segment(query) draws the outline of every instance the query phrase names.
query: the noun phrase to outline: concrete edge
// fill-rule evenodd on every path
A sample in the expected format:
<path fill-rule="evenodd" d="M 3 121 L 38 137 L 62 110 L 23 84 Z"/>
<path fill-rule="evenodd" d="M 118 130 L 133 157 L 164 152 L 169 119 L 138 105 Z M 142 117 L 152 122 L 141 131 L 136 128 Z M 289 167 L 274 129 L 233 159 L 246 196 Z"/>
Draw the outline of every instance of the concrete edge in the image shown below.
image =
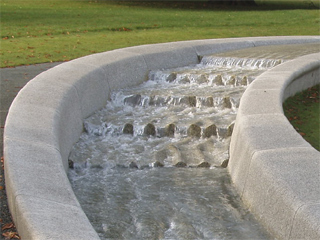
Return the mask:
<path fill-rule="evenodd" d="M 228 168 L 232 179 L 244 202 L 259 220 L 277 239 L 320 239 L 320 153 L 316 150 L 298 134 L 284 115 L 282 105 L 286 98 L 310 87 L 320 83 L 320 52 L 300 57 L 280 65 L 259 76 L 248 88 L 242 96 L 230 146 L 230 158 Z"/>
<path fill-rule="evenodd" d="M 150 70 L 183 66 L 198 63 L 198 56 L 264 45 L 295 44 L 301 43 L 320 42 L 320 37 L 315 36 L 295 37 L 268 37 L 202 40 L 148 45 L 126 48 L 92 55 L 77 59 L 57 66 L 39 75 L 29 82 L 19 93 L 11 105 L 5 125 L 4 140 L 5 176 L 9 207 L 20 236 L 25 239 L 100 239 L 83 212 L 72 190 L 66 174 L 68 166 L 67 160 L 71 147 L 78 139 L 83 129 L 82 123 L 83 119 L 104 106 L 112 90 L 139 84 L 146 79 L 147 74 Z"/>

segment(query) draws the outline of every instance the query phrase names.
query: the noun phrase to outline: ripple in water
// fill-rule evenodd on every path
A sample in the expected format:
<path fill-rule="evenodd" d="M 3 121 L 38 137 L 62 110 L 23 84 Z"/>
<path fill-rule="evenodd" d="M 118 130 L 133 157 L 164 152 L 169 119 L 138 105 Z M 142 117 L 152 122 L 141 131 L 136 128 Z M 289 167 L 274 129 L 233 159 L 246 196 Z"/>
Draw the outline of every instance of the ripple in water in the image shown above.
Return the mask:
<path fill-rule="evenodd" d="M 231 185 L 226 169 L 186 168 L 153 168 L 140 170 L 117 167 L 107 168 L 91 168 L 90 173 L 81 176 L 74 174 L 72 184 L 77 195 L 90 220 L 102 239 L 268 239 L 268 236 L 253 219 L 251 215 L 243 207 L 240 200 Z"/>

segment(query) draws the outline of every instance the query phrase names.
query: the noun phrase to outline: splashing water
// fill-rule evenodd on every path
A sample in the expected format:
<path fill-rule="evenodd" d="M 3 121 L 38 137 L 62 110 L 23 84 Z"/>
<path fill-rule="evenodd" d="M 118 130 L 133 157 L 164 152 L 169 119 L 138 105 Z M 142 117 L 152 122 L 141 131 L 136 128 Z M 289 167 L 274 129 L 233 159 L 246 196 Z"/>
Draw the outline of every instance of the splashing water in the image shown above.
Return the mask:
<path fill-rule="evenodd" d="M 241 96 L 248 85 L 261 73 L 287 60 L 287 55 L 268 54 L 278 58 L 253 56 L 243 57 L 241 51 L 232 53 L 236 56 L 203 56 L 200 64 L 180 68 L 154 71 L 150 72 L 148 81 L 136 88 L 122 89 L 112 94 L 110 102 L 104 108 L 83 121 L 85 130 L 69 157 L 72 168 L 69 172 L 70 181 L 82 207 L 101 238 L 108 239 L 268 239 L 269 235 L 258 225 L 242 204 L 231 184 L 225 168 L 228 162 L 228 146 Z"/>

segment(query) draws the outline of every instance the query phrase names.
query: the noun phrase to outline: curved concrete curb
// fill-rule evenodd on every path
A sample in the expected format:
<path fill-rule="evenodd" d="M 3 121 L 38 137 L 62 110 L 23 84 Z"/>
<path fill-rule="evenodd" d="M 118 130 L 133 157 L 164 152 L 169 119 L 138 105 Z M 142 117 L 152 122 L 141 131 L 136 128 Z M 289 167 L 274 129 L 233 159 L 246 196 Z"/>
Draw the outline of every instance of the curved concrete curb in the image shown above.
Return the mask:
<path fill-rule="evenodd" d="M 83 129 L 82 120 L 105 105 L 112 90 L 136 85 L 146 80 L 149 70 L 175 67 L 198 63 L 198 56 L 239 49 L 265 45 L 289 44 L 319 42 L 320 37 L 316 36 L 308 37 L 273 37 L 203 40 L 149 45 L 134 47 L 96 54 L 77 59 L 57 66 L 37 76 L 22 89 L 11 105 L 5 125 L 4 140 L 5 175 L 6 185 L 9 207 L 20 236 L 24 239 L 99 239 L 76 199 L 66 175 L 68 155 L 72 146 L 78 139 Z M 300 212 L 304 213 L 310 209 L 304 210 Z"/>
<path fill-rule="evenodd" d="M 320 83 L 320 53 L 301 57 L 285 63 L 274 68 L 259 76 L 246 90 L 242 97 L 230 145 L 230 159 L 228 167 L 232 178 L 242 198 L 250 209 L 273 235 L 280 239 L 320 239 L 320 153 L 310 145 L 296 132 L 283 113 L 282 103 L 288 97 L 307 88 Z"/>

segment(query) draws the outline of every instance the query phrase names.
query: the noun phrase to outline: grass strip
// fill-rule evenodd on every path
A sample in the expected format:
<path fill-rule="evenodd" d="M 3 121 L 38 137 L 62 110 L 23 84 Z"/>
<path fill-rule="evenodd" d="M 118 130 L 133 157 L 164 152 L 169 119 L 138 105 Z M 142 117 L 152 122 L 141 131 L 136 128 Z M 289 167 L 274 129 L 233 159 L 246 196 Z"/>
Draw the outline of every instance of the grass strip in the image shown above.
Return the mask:
<path fill-rule="evenodd" d="M 285 115 L 296 130 L 298 132 L 303 136 L 305 140 L 309 142 L 314 148 L 320 151 L 320 109 L 319 98 L 320 84 L 315 86 L 297 94 L 289 98 L 284 102 L 283 106 Z"/>
<path fill-rule="evenodd" d="M 218 38 L 258 36 L 301 35 L 319 35 L 319 9 L 310 4 L 311 1 L 298 0 L 293 4 L 282 4 L 267 0 L 257 0 L 258 6 L 251 7 L 237 6 L 217 6 L 204 2 L 169 2 L 131 1 L 49 0 L 1 0 L 0 5 L 1 16 L 0 41 L 0 67 L 6 67 L 47 62 L 66 61 L 93 53 L 100 52 L 137 45 L 175 41 Z"/>

